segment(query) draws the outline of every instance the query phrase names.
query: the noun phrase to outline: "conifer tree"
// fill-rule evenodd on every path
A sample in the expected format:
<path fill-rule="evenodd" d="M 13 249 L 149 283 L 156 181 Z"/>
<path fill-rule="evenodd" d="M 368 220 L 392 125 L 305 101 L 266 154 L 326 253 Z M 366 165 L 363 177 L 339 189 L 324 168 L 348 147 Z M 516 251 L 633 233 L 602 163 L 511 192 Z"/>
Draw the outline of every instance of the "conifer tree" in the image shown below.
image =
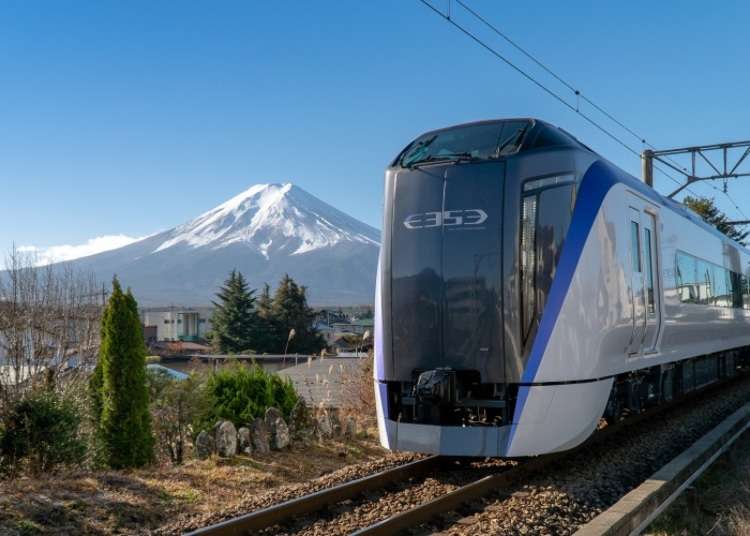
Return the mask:
<path fill-rule="evenodd" d="M 750 231 L 742 231 L 735 226 L 728 222 L 730 221 L 724 213 L 716 207 L 714 200 L 710 198 L 686 196 L 683 200 L 683 203 L 703 218 L 708 223 L 714 226 L 721 232 L 730 238 L 743 245 L 747 245 L 747 239 L 750 235 Z"/>
<path fill-rule="evenodd" d="M 214 302 L 214 311 L 212 315 L 212 341 L 216 349 L 223 353 L 238 353 L 252 349 L 257 351 L 255 344 L 258 337 L 258 319 L 254 309 L 255 305 L 254 290 L 249 288 L 242 274 L 233 269 L 224 285 L 217 294 L 218 301 Z"/>
<path fill-rule="evenodd" d="M 146 351 L 136 302 L 130 290 L 124 294 L 116 277 L 113 281 L 113 290 L 103 314 L 101 333 L 101 344 L 99 360 L 89 386 L 93 396 L 94 413 L 98 418 L 98 434 L 101 439 L 104 460 L 110 467 L 119 468 L 142 466 L 152 461 L 154 441 L 151 428 L 146 381 Z"/>
<path fill-rule="evenodd" d="M 295 333 L 293 338 L 289 341 L 289 352 L 316 353 L 325 347 L 325 342 L 320 334 L 313 328 L 312 324 L 314 317 L 314 313 L 307 303 L 306 296 L 306 288 L 299 285 L 286 273 L 276 290 L 271 309 L 279 330 L 279 338 L 278 342 L 282 351 L 286 345 L 288 334 L 293 328 Z"/>
<path fill-rule="evenodd" d="M 257 301 L 257 335 L 255 343 L 255 349 L 260 353 L 272 353 L 280 351 L 278 348 L 281 336 L 278 324 L 273 315 L 273 302 L 269 286 L 266 282 Z"/>

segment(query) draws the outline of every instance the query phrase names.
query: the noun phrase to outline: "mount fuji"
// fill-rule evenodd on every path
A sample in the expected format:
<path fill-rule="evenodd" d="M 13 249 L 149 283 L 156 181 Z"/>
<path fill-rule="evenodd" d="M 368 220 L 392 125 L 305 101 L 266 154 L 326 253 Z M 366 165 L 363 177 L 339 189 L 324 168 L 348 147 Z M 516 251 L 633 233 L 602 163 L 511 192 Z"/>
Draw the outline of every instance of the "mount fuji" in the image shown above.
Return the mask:
<path fill-rule="evenodd" d="M 78 269 L 93 272 L 98 279 L 108 281 L 116 274 L 124 286 L 130 286 L 142 306 L 171 305 L 203 305 L 209 304 L 232 268 L 242 272 L 252 288 L 261 288 L 266 281 L 273 289 L 285 272 L 308 289 L 308 301 L 314 305 L 351 305 L 372 303 L 380 235 L 379 231 L 338 210 L 293 184 L 258 184 L 211 210 L 186 223 L 119 248 L 70 261 Z"/>

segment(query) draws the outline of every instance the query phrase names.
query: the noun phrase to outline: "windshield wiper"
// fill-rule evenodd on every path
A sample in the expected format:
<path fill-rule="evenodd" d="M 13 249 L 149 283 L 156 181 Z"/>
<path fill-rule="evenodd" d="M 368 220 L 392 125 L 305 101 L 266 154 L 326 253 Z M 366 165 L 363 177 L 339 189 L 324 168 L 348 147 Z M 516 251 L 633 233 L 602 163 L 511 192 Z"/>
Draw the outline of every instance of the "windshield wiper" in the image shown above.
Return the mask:
<path fill-rule="evenodd" d="M 432 163 L 443 162 L 473 161 L 483 160 L 481 158 L 474 156 L 470 153 L 466 152 L 458 152 L 456 153 L 445 153 L 438 155 L 430 155 L 423 159 L 409 164 L 407 168 L 411 169 L 419 165 Z"/>
<path fill-rule="evenodd" d="M 530 123 L 525 123 L 527 124 L 517 130 L 515 134 L 510 137 L 498 147 L 496 153 L 499 157 L 502 153 L 503 149 L 504 149 L 512 143 L 519 142 L 521 138 L 529 127 Z"/>

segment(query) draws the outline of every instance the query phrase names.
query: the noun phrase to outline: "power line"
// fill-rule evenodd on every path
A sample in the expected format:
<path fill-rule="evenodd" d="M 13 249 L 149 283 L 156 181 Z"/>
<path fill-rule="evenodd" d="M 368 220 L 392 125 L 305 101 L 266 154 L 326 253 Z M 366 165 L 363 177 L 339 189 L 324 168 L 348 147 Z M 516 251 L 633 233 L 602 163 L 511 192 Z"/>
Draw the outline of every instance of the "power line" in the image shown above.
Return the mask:
<path fill-rule="evenodd" d="M 550 68 L 529 52 L 481 15 L 461 0 L 454 0 L 474 17 L 479 20 L 521 53 L 579 97 L 626 131 L 638 139 L 644 144 L 652 148 L 654 148 L 646 139 L 621 122 L 596 103 L 586 96 L 577 88 L 557 74 Z"/>
<path fill-rule="evenodd" d="M 626 125 L 588 97 L 579 89 L 559 75 L 540 60 L 515 41 L 484 17 L 468 5 L 462 0 L 455 0 L 457 4 L 486 26 L 548 74 L 574 93 L 575 97 L 580 98 L 617 125 L 637 139 L 646 146 L 652 149 L 657 149 L 654 145 L 650 143 L 642 136 Z M 708 184 L 712 189 L 725 195 L 729 201 L 746 220 L 747 218 L 744 212 L 727 192 L 718 188 L 712 184 Z M 450 18 L 450 11 L 446 15 L 424 0 L 420 0 L 461 30 L 464 30 Z M 659 167 L 654 166 L 657 170 L 677 184 L 681 184 L 676 178 Z M 664 157 L 677 167 L 684 167 L 669 156 Z M 634 154 L 634 150 L 617 140 Z M 588 119 L 585 115 L 580 112 L 576 106 L 575 111 Z M 685 189 L 694 195 L 698 195 L 691 190 Z M 501 58 L 514 67 L 507 59 Z M 569 109 L 573 107 L 568 104 Z"/>
<path fill-rule="evenodd" d="M 566 107 L 579 115 L 596 128 L 630 152 L 640 158 L 640 153 L 585 113 L 581 112 L 578 107 L 574 106 L 558 93 L 548 87 L 506 57 L 469 30 L 455 21 L 450 14 L 450 10 L 447 15 L 438 9 L 426 0 L 418 0 L 424 5 L 493 55 Z M 456 2 L 507 40 L 555 78 L 579 95 L 579 91 L 574 88 L 511 40 L 496 28 L 460 0 L 456 0 Z M 600 111 L 637 137 L 639 136 L 629 129 L 587 98 L 582 97 Z M 678 180 L 655 164 L 654 168 L 677 184 L 681 184 Z M 646 143 L 645 139 L 640 138 L 642 142 Z M 686 189 L 695 195 L 692 190 Z"/>
<path fill-rule="evenodd" d="M 656 151 L 656 147 L 645 139 L 645 137 L 639 134 L 615 117 L 601 106 L 588 97 L 579 89 L 559 75 L 540 60 L 515 41 L 484 17 L 465 3 L 463 0 L 455 0 L 461 7 L 485 25 L 547 73 L 571 91 L 572 91 L 577 98 L 580 98 L 617 125 L 637 139 L 646 146 Z M 681 165 L 669 157 L 665 157 L 676 166 Z M 676 179 L 662 170 L 659 171 L 676 181 Z"/>
<path fill-rule="evenodd" d="M 654 145 L 648 142 L 645 137 L 640 135 L 581 92 L 580 90 L 555 72 L 540 60 L 515 41 L 484 17 L 461 0 L 455 0 L 457 4 L 498 35 L 547 73 L 575 94 L 576 98 L 580 98 L 624 130 L 633 136 L 646 146 L 652 149 L 657 149 Z M 716 186 L 709 184 L 712 189 L 723 194 L 728 200 L 743 217 L 747 218 L 744 212 L 725 190 L 719 190 Z M 657 166 L 653 166 L 660 172 L 678 185 L 682 184 L 670 174 Z M 447 17 L 431 5 L 427 5 L 458 27 L 450 17 L 450 10 Z M 684 167 L 673 159 L 667 156 L 667 160 L 677 167 Z M 687 192 L 698 195 L 687 187 Z M 575 112 L 580 113 L 577 106 Z M 632 152 L 636 152 L 627 147 Z"/>

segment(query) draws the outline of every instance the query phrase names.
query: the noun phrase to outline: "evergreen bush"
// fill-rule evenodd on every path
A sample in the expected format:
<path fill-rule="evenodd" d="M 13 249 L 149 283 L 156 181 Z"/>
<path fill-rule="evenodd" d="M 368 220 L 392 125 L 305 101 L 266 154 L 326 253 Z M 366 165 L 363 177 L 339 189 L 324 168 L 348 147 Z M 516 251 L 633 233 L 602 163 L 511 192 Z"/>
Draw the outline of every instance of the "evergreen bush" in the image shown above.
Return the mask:
<path fill-rule="evenodd" d="M 154 439 L 152 435 L 146 381 L 146 351 L 136 301 L 129 289 L 125 294 L 116 278 L 113 282 L 113 290 L 102 318 L 100 356 L 89 387 L 92 398 L 92 408 L 104 463 L 113 468 L 136 467 L 145 465 L 153 460 Z"/>
<path fill-rule="evenodd" d="M 0 431 L 0 464 L 5 472 L 14 473 L 24 464 L 32 474 L 47 472 L 59 465 L 76 465 L 83 462 L 86 452 L 86 444 L 80 433 L 81 417 L 74 403 L 50 391 L 40 391 L 31 393 L 13 405 L 5 416 Z"/>
<path fill-rule="evenodd" d="M 267 372 L 257 365 L 249 367 L 238 364 L 223 369 L 210 376 L 206 382 L 207 410 L 202 417 L 195 431 L 210 428 L 217 420 L 226 419 L 237 425 L 249 424 L 255 417 L 263 417 L 268 407 L 278 407 L 287 418 L 299 398 L 291 381 L 282 379 L 279 375 Z"/>
<path fill-rule="evenodd" d="M 176 380 L 163 370 L 150 370 L 147 374 L 147 380 L 155 435 L 157 442 L 157 447 L 163 458 L 167 458 L 174 464 L 182 464 L 192 425 L 201 414 L 205 414 L 210 403 L 206 398 L 204 384 L 200 375 L 193 373 L 183 380 Z"/>

